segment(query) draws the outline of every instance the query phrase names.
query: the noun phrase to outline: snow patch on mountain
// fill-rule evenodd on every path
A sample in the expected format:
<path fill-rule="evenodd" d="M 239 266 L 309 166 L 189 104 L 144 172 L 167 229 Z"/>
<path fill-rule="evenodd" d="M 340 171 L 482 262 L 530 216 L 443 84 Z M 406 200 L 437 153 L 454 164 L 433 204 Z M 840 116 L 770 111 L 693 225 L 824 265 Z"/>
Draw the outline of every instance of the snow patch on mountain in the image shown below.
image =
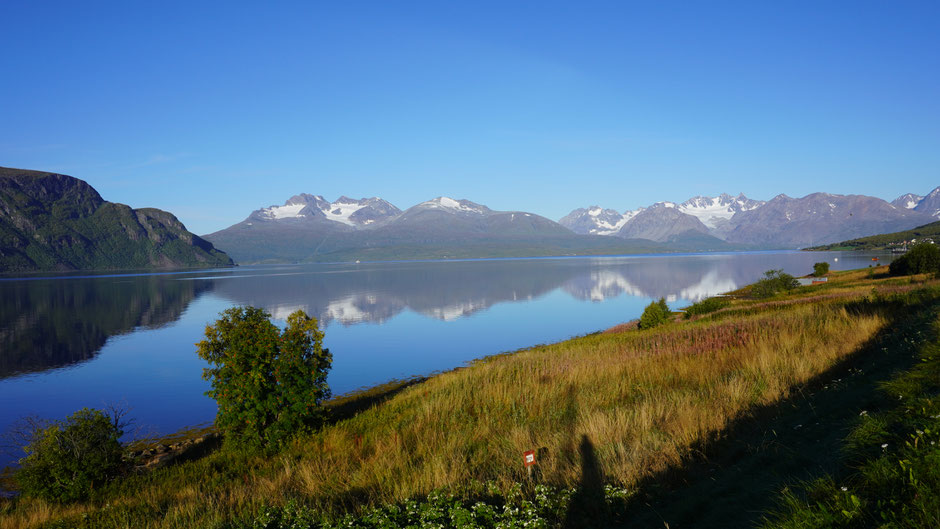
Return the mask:
<path fill-rule="evenodd" d="M 357 225 L 349 218 L 352 214 L 358 211 L 367 205 L 366 203 L 342 198 L 329 205 L 328 209 L 321 208 L 328 220 L 330 220 L 352 226 Z"/>
<path fill-rule="evenodd" d="M 725 222 L 731 219 L 737 212 L 751 210 L 761 206 L 764 202 L 750 199 L 742 194 L 737 197 L 732 197 L 726 193 L 715 197 L 708 197 L 700 196 L 694 197 L 679 205 L 678 209 L 683 213 L 694 216 L 710 229 L 717 229 Z"/>
<path fill-rule="evenodd" d="M 301 217 L 306 216 L 300 213 L 306 206 L 306 204 L 289 204 L 281 206 L 272 206 L 262 210 L 263 214 L 268 218 L 280 220 L 281 219 Z"/>
<path fill-rule="evenodd" d="M 467 200 L 456 200 L 446 196 L 443 196 L 424 202 L 418 205 L 425 207 L 446 209 L 455 211 L 473 213 L 482 215 L 486 213 L 486 209 L 484 207 Z"/>
<path fill-rule="evenodd" d="M 631 219 L 646 208 L 641 208 L 631 211 L 625 211 L 619 219 L 615 222 L 611 222 L 599 219 L 595 221 L 596 228 L 590 230 L 590 234 L 603 235 L 614 235 Z"/>

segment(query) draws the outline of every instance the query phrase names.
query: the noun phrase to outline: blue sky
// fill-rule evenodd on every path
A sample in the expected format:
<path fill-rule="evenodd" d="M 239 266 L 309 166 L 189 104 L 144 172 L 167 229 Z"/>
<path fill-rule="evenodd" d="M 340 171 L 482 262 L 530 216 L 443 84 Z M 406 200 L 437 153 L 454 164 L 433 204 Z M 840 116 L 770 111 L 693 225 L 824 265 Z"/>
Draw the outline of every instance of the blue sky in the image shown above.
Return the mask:
<path fill-rule="evenodd" d="M 226 228 L 256 210 L 305 191 L 328 198 L 380 196 L 403 208 L 440 195 L 469 199 L 497 209 L 524 209 L 556 220 L 575 208 L 595 204 L 623 211 L 661 200 L 681 201 L 698 194 L 741 193 L 760 199 L 817 192 L 872 195 L 890 200 L 906 192 L 924 194 L 940 184 L 940 2 L 718 2 L 218 2 L 37 2 L 0 2 L 4 30 L 0 55 L 0 165 L 61 172 L 89 181 L 107 200 L 172 211 L 196 234 Z"/>

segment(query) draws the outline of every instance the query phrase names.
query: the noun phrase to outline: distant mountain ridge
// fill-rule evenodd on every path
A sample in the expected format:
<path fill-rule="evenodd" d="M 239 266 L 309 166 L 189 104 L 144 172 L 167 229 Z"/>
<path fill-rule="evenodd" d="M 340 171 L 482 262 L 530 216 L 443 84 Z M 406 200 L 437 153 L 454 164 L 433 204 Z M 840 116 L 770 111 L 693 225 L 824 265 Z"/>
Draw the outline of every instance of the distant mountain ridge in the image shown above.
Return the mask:
<path fill-rule="evenodd" d="M 695 196 L 680 204 L 669 202 L 658 202 L 648 207 L 642 207 L 635 210 L 628 210 L 621 214 L 612 209 L 603 209 L 597 206 L 576 209 L 558 221 L 576 233 L 584 234 L 611 235 L 626 237 L 642 235 L 657 241 L 665 241 L 682 233 L 691 230 L 718 236 L 737 212 L 750 210 L 761 206 L 765 202 L 749 199 L 741 193 L 737 198 L 727 194 L 722 194 L 716 197 Z M 646 227 L 633 226 L 640 223 Z"/>
<path fill-rule="evenodd" d="M 894 205 L 872 196 L 814 193 L 798 199 L 781 194 L 768 201 L 753 200 L 744 195 L 695 196 L 681 203 L 661 202 L 622 213 L 596 206 L 574 210 L 557 223 L 533 213 L 518 211 L 496 211 L 468 200 L 440 196 L 403 210 L 379 198 L 357 199 L 342 197 L 331 203 L 319 195 L 297 194 L 282 205 L 258 209 L 240 223 L 204 237 L 242 262 L 467 257 L 491 257 L 594 254 L 609 252 L 726 250 L 756 248 L 797 248 L 874 234 L 902 230 L 931 222 L 928 212 L 934 197 L 940 210 L 940 187 L 925 197 L 914 195 L 897 198 Z"/>
<path fill-rule="evenodd" d="M 650 240 L 579 235 L 558 223 L 536 214 L 522 211 L 496 211 L 472 201 L 441 196 L 418 204 L 403 211 L 379 198 L 357 200 L 341 198 L 332 204 L 318 195 L 297 194 L 281 206 L 271 206 L 254 211 L 244 221 L 204 237 L 240 262 L 330 261 L 496 257 L 513 257 L 658 252 L 674 250 L 730 249 L 728 244 L 713 238 L 676 238 L 668 246 Z M 376 210 L 371 222 L 350 222 L 367 200 Z M 354 204 L 346 209 L 329 209 L 337 204 Z M 361 205 L 355 213 L 344 213 Z M 325 211 L 334 211 L 332 218 Z"/>
<path fill-rule="evenodd" d="M 125 205 L 105 201 L 92 186 L 81 180 L 63 174 L 0 167 L 0 272 L 13 272 L 43 270 L 70 270 L 232 266 L 230 258 L 203 239 L 187 231 L 182 223 L 170 213 L 154 208 L 133 209 Z"/>
<path fill-rule="evenodd" d="M 927 223 L 940 217 L 940 186 L 925 197 L 911 194 L 901 196 L 890 204 L 879 198 L 857 195 L 837 195 L 825 193 L 814 193 L 801 198 L 780 195 L 767 202 L 750 199 L 742 194 L 735 197 L 724 193 L 716 197 L 696 196 L 682 203 L 659 202 L 649 207 L 620 212 L 595 206 L 577 209 L 558 221 L 576 233 L 648 239 L 663 243 L 692 236 L 706 236 L 730 243 L 767 248 L 795 248 L 906 229 Z"/>

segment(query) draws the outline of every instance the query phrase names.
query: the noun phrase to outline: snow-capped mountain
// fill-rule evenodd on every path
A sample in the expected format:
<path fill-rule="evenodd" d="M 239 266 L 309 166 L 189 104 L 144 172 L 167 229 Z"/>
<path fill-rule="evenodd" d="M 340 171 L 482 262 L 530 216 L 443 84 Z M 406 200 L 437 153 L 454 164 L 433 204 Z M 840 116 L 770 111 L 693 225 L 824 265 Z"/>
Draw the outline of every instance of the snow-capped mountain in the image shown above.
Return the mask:
<path fill-rule="evenodd" d="M 750 244 L 801 247 L 840 241 L 875 234 L 905 230 L 930 222 L 931 218 L 924 213 L 896 207 L 881 199 L 862 195 L 840 195 L 825 193 L 814 193 L 801 198 L 792 198 L 785 195 L 779 195 L 758 208 L 736 214 L 731 220 L 726 240 Z"/>
<path fill-rule="evenodd" d="M 614 235 L 632 218 L 646 208 L 641 208 L 632 211 L 628 210 L 622 214 L 612 209 L 604 209 L 598 206 L 593 207 L 576 209 L 559 220 L 560 224 L 579 234 L 608 235 Z"/>
<path fill-rule="evenodd" d="M 453 213 L 460 214 L 485 215 L 492 212 L 488 207 L 475 203 L 465 199 L 456 200 L 449 197 L 442 196 L 418 204 L 410 209 L 427 210 L 425 209 L 438 210 L 442 210 Z"/>
<path fill-rule="evenodd" d="M 355 228 L 374 227 L 400 214 L 401 210 L 388 202 L 375 197 L 371 198 L 354 199 L 342 196 L 332 203 L 325 200 L 322 196 L 303 193 L 289 198 L 282 206 L 271 206 L 253 212 L 249 218 L 258 221 L 274 221 L 290 219 L 299 220 L 322 220 L 334 222 Z"/>
<path fill-rule="evenodd" d="M 442 196 L 419 203 L 404 211 L 379 198 L 357 199 L 342 197 L 331 203 L 319 195 L 299 194 L 282 204 L 257 210 L 242 222 L 204 237 L 239 262 L 408 259 L 419 258 L 607 254 L 637 251 L 712 250 L 739 249 L 743 247 L 797 248 L 913 228 L 940 219 L 940 187 L 924 197 L 913 195 L 897 198 L 895 206 L 875 197 L 815 193 L 798 199 L 781 195 L 767 202 L 725 194 L 714 197 L 694 197 L 681 203 L 660 202 L 644 208 L 620 212 L 595 206 L 573 210 L 557 223 L 534 213 L 519 211 L 497 211 L 468 200 Z"/>
<path fill-rule="evenodd" d="M 908 193 L 897 198 L 890 203 L 899 208 L 907 209 L 922 212 L 936 219 L 940 219 L 940 187 L 937 187 L 925 196 Z"/>
<path fill-rule="evenodd" d="M 923 200 L 924 196 L 917 195 L 910 193 L 901 196 L 891 202 L 892 205 L 898 208 L 905 209 L 913 209 Z"/>
<path fill-rule="evenodd" d="M 940 217 L 940 187 L 926 196 L 908 195 L 900 197 L 890 204 L 881 199 L 858 195 L 839 195 L 816 193 L 798 199 L 781 195 L 768 202 L 750 199 L 742 194 L 735 197 L 725 194 L 714 197 L 694 197 L 682 203 L 659 202 L 649 207 L 620 214 L 614 210 L 595 207 L 574 210 L 559 222 L 578 233 L 616 236 L 631 239 L 639 238 L 662 242 L 695 239 L 705 242 L 711 236 L 732 243 L 770 247 L 799 247 L 912 228 Z"/>
<path fill-rule="evenodd" d="M 418 204 L 404 211 L 379 198 L 353 200 L 344 196 L 330 203 L 318 195 L 301 194 L 290 198 L 282 205 L 258 209 L 242 222 L 206 236 L 232 252 L 238 262 L 290 261 L 397 258 L 456 256 L 466 257 L 515 255 L 527 251 L 545 252 L 544 248 L 559 248 L 553 252 L 568 252 L 584 247 L 598 253 L 624 247 L 622 242 L 601 240 L 584 240 L 560 224 L 533 213 L 518 211 L 496 211 L 472 201 L 441 196 Z"/>
<path fill-rule="evenodd" d="M 459 200 L 448 197 L 439 197 L 420 203 L 408 209 L 388 224 L 387 230 L 394 230 L 398 233 L 422 234 L 423 237 L 481 236 L 486 234 L 499 235 L 523 235 L 572 236 L 572 232 L 559 224 L 544 217 L 531 213 L 519 211 L 495 211 L 483 205 L 464 199 Z"/>
<path fill-rule="evenodd" d="M 915 211 L 919 211 L 929 215 L 934 218 L 940 218 L 940 187 L 937 187 L 926 196 L 918 202 L 917 206 L 913 207 Z"/>
<path fill-rule="evenodd" d="M 680 204 L 669 202 L 659 202 L 647 208 L 628 210 L 621 214 L 612 209 L 604 209 L 597 206 L 576 209 L 558 222 L 579 234 L 614 235 L 630 238 L 640 237 L 660 241 L 667 240 L 671 237 L 690 230 L 706 233 L 720 237 L 728 222 L 737 212 L 750 210 L 760 207 L 765 202 L 750 199 L 742 194 L 736 197 L 726 194 L 715 197 L 696 196 Z M 655 208 L 667 208 L 653 212 L 646 211 Z M 630 226 L 638 221 L 642 226 Z M 699 222 L 694 222 L 685 216 L 692 217 Z M 657 223 L 663 226 L 657 227 Z"/>
<path fill-rule="evenodd" d="M 707 228 L 720 230 L 737 212 L 753 210 L 761 206 L 766 202 L 750 199 L 741 193 L 737 198 L 727 194 L 722 194 L 717 197 L 706 197 L 700 196 L 694 197 L 680 204 L 677 209 L 683 213 L 697 217 Z"/>

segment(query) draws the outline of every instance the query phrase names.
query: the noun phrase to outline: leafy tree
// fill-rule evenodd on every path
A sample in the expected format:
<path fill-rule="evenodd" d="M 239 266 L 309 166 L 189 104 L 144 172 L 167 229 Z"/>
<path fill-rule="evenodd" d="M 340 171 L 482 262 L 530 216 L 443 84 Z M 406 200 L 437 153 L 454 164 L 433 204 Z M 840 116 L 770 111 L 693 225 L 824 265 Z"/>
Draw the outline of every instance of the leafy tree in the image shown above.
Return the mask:
<path fill-rule="evenodd" d="M 816 277 L 821 277 L 825 275 L 829 272 L 830 267 L 828 262 L 818 262 L 813 264 L 813 275 Z"/>
<path fill-rule="evenodd" d="M 664 299 L 660 298 L 658 301 L 652 302 L 645 308 L 638 325 L 639 329 L 648 329 L 662 324 L 667 322 L 670 315 L 670 311 Z"/>
<path fill-rule="evenodd" d="M 764 277 L 755 283 L 751 289 L 751 294 L 757 298 L 764 298 L 772 296 L 779 292 L 791 290 L 799 286 L 798 280 L 791 275 L 786 273 L 781 269 L 776 270 L 769 270 L 764 273 Z"/>
<path fill-rule="evenodd" d="M 62 421 L 47 423 L 35 422 L 29 436 L 31 441 L 24 448 L 27 455 L 19 461 L 21 467 L 14 473 L 15 480 L 23 494 L 61 502 L 77 501 L 86 498 L 93 489 L 114 475 L 121 465 L 123 450 L 119 440 L 124 431 L 118 414 L 110 418 L 100 410 L 83 408 Z"/>
<path fill-rule="evenodd" d="M 906 253 L 891 263 L 889 267 L 889 273 L 892 275 L 907 275 L 940 271 L 940 249 L 935 244 L 927 243 L 921 243 L 915 245 Z"/>
<path fill-rule="evenodd" d="M 231 440 L 256 448 L 275 448 L 294 434 L 321 426 L 325 416 L 322 401 L 331 395 L 325 378 L 333 360 L 329 350 L 322 348 L 323 333 L 318 329 L 317 320 L 300 311 L 290 314 L 283 333 L 269 319 L 271 315 L 262 309 L 251 307 L 235 307 L 224 311 L 221 318 L 205 329 L 206 340 L 197 343 L 198 355 L 212 365 L 204 370 L 203 378 L 211 382 L 211 389 L 205 393 L 216 400 L 218 407 L 216 425 Z"/>

